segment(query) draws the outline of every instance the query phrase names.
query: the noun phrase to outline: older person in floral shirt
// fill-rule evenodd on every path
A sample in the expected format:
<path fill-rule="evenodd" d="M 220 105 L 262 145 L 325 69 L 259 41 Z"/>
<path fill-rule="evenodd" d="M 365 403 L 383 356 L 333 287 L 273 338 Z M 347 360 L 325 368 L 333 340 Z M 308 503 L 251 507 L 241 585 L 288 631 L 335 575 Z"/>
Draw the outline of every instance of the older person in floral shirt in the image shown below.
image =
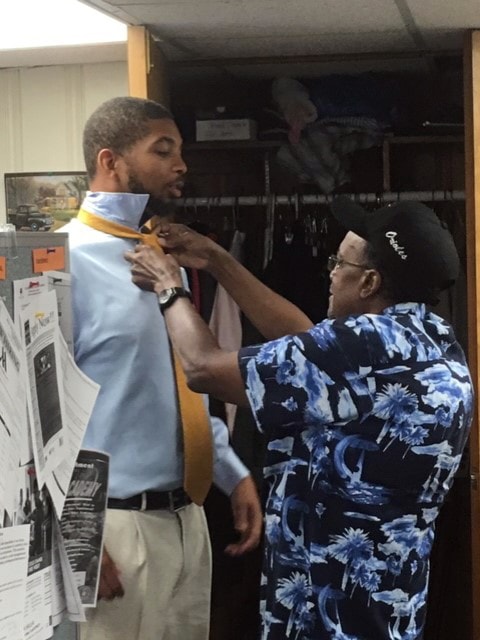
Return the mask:
<path fill-rule="evenodd" d="M 330 257 L 331 287 L 328 319 L 314 326 L 237 264 L 224 251 L 184 227 L 175 225 L 159 229 L 162 242 L 181 263 L 209 269 L 268 339 L 279 338 L 261 345 L 243 348 L 237 353 L 223 353 L 187 299 L 181 298 L 164 311 L 171 340 L 182 361 L 191 387 L 237 404 L 250 405 L 258 425 L 267 434 L 268 444 L 264 473 L 268 489 L 262 607 L 263 639 L 327 640 L 420 640 L 425 619 L 429 564 L 436 518 L 458 468 L 471 422 L 473 398 L 472 385 L 464 354 L 449 325 L 425 306 L 435 302 L 440 291 L 453 284 L 460 264 L 453 241 L 432 210 L 419 203 L 401 202 L 369 214 L 344 197 L 332 204 L 333 215 L 348 231 L 335 256 Z M 129 255 L 134 283 L 160 292 L 182 284 L 176 260 L 141 246 Z"/>

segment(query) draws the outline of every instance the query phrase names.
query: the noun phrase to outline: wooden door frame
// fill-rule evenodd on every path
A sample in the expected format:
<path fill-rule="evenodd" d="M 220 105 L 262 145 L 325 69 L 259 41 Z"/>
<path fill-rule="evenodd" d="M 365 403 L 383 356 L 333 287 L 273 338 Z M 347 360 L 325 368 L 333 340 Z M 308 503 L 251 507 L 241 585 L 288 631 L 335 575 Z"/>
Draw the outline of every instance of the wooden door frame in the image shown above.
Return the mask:
<path fill-rule="evenodd" d="M 168 108 L 170 103 L 167 61 L 162 51 L 148 29 L 142 26 L 128 26 L 127 53 L 129 95 L 153 100 L 162 104 Z"/>
<path fill-rule="evenodd" d="M 479 395 L 480 329 L 480 320 L 478 311 L 480 296 L 480 30 L 466 33 L 464 51 L 464 100 L 465 122 L 465 171 L 466 219 L 468 338 L 468 360 L 475 388 L 476 399 L 470 444 L 471 510 L 471 521 L 472 623 L 472 639 L 480 638 L 480 561 L 480 489 L 479 484 L 480 462 L 480 440 L 479 435 L 480 411 L 478 399 Z"/>

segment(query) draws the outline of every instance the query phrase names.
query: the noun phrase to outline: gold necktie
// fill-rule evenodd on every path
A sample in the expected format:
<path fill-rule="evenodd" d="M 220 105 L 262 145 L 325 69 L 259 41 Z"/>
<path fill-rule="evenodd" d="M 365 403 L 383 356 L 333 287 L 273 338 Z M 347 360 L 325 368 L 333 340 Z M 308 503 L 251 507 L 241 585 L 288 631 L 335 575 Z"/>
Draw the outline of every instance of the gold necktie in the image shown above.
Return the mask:
<path fill-rule="evenodd" d="M 208 417 L 202 396 L 191 391 L 188 387 L 183 369 L 174 351 L 173 353 L 174 365 L 179 407 L 183 433 L 184 455 L 184 488 L 194 503 L 202 505 L 210 487 L 213 475 L 213 457 L 212 436 Z M 138 240 L 153 247 L 158 251 L 162 251 L 156 236 L 139 232 L 81 209 L 76 218 L 83 223 L 95 229 L 110 235 Z"/>

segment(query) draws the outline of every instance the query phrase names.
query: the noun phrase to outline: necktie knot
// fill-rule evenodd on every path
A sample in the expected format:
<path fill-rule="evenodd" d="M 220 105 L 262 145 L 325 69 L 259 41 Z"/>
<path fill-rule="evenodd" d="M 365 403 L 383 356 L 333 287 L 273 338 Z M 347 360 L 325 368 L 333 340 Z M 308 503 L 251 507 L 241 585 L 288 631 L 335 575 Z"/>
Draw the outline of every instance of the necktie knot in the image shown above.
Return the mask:
<path fill-rule="evenodd" d="M 110 235 L 117 237 L 121 237 L 138 240 L 154 248 L 159 251 L 163 251 L 158 242 L 156 235 L 149 232 L 138 231 L 129 227 L 120 224 L 84 210 L 80 208 L 77 219 L 89 226 Z"/>

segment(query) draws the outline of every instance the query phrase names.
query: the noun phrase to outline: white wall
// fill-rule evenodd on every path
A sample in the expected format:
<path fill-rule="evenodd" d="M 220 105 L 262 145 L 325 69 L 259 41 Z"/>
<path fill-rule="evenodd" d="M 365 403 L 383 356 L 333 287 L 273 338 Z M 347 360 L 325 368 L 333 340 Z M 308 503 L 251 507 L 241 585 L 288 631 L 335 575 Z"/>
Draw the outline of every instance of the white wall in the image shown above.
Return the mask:
<path fill-rule="evenodd" d="M 90 113 L 102 102 L 112 97 L 128 94 L 127 62 L 111 62 L 94 64 L 2 69 L 0 76 L 0 223 L 5 222 L 6 210 L 4 180 L 4 174 L 13 172 L 84 171 L 81 143 L 83 126 Z"/>

